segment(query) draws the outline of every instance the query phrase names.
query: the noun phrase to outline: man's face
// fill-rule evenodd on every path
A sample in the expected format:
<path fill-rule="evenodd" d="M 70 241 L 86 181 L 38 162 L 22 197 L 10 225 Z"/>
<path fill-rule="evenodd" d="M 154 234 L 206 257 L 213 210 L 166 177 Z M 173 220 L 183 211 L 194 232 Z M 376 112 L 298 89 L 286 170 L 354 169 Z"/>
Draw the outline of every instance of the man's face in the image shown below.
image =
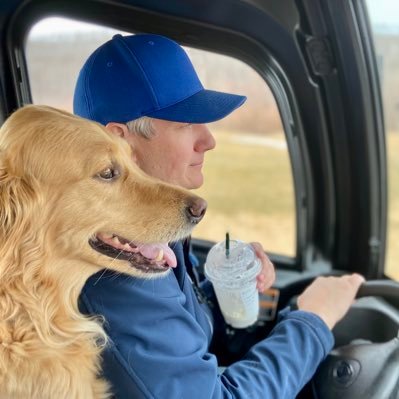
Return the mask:
<path fill-rule="evenodd" d="M 178 185 L 187 189 L 195 189 L 200 187 L 203 183 L 203 177 L 202 170 L 205 152 L 215 147 L 215 140 L 205 124 L 191 124 L 154 119 L 152 120 L 155 133 L 153 137 L 147 139 L 135 134 L 131 133 L 126 137 L 127 140 L 132 147 L 139 167 L 148 174 L 169 183 Z"/>

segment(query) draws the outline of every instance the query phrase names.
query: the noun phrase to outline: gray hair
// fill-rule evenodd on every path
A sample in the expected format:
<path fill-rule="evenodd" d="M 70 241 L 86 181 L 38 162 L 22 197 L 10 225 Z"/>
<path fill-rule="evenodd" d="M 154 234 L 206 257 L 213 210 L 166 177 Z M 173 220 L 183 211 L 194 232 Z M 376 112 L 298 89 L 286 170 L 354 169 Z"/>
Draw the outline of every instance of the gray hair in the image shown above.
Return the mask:
<path fill-rule="evenodd" d="M 154 128 L 152 122 L 152 118 L 144 116 L 134 120 L 127 122 L 126 125 L 130 133 L 135 134 L 137 134 L 147 139 L 150 139 L 155 133 Z"/>

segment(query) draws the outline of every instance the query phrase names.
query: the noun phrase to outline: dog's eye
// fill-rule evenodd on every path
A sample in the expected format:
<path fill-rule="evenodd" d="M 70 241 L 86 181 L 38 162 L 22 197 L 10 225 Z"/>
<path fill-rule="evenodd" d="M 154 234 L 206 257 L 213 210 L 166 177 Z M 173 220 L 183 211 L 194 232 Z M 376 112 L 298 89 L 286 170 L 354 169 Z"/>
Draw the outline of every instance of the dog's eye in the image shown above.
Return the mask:
<path fill-rule="evenodd" d="M 109 167 L 100 172 L 97 176 L 103 180 L 113 180 L 119 177 L 120 173 L 118 169 Z"/>

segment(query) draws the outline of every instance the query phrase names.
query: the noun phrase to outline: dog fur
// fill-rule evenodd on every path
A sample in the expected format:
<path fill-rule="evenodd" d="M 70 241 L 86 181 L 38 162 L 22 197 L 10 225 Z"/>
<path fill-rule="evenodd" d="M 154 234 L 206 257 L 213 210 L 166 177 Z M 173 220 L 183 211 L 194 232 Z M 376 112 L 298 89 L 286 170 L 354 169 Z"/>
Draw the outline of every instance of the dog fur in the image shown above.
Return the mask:
<path fill-rule="evenodd" d="M 134 267 L 127 261 L 107 257 L 94 250 L 88 242 L 100 232 L 108 232 L 143 243 L 166 242 L 179 239 L 190 234 L 193 224 L 186 217 L 187 204 L 197 198 L 187 191 L 161 182 L 147 176 L 132 162 L 131 149 L 123 140 L 110 134 L 100 125 L 46 106 L 27 106 L 15 112 L 0 129 L 0 399 L 101 399 L 111 397 L 107 383 L 98 377 L 100 370 L 100 353 L 107 339 L 99 319 L 86 317 L 79 312 L 77 303 L 80 292 L 88 277 L 105 268 L 143 278 L 153 277 L 167 273 L 146 273 Z M 120 176 L 112 181 L 103 181 L 98 174 L 108 168 L 118 169 Z"/>

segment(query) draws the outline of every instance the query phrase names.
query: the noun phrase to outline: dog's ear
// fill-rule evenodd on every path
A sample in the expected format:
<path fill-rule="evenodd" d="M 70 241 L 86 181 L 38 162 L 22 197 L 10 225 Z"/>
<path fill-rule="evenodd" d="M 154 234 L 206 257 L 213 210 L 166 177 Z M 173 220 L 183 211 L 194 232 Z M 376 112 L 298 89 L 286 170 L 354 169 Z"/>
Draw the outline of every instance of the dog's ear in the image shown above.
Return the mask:
<path fill-rule="evenodd" d="M 6 160 L 0 150 L 0 244 L 13 239 L 20 239 L 33 227 L 29 225 L 33 222 L 32 213 L 37 210 L 38 200 L 38 194 L 34 187 L 33 182 L 29 182 L 23 177 L 16 176 L 9 172 Z"/>
<path fill-rule="evenodd" d="M 27 269 L 26 266 L 32 265 L 36 253 L 37 243 L 37 218 L 41 211 L 38 193 L 30 183 L 24 178 L 12 175 L 9 171 L 0 150 L 0 273 L 2 285 L 22 274 L 26 276 L 26 271 L 34 268 Z"/>

